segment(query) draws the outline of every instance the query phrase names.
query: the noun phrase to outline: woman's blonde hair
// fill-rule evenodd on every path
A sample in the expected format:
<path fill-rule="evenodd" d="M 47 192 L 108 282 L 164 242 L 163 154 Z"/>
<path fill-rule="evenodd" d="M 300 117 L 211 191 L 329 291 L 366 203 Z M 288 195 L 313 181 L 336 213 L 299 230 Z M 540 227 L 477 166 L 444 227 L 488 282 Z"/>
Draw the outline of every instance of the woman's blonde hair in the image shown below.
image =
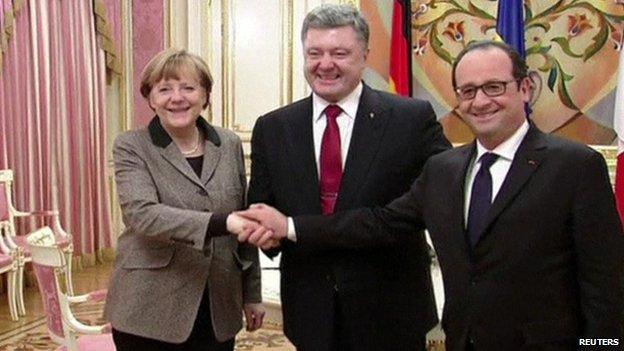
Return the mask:
<path fill-rule="evenodd" d="M 213 81 L 210 71 L 206 63 L 197 55 L 190 53 L 183 49 L 170 48 L 162 51 L 152 58 L 143 70 L 141 78 L 140 91 L 144 98 L 149 99 L 149 95 L 153 87 L 163 79 L 179 79 L 181 73 L 188 73 L 195 74 L 198 82 L 205 89 L 207 96 L 211 92 Z M 207 100 L 204 109 L 208 104 Z"/>

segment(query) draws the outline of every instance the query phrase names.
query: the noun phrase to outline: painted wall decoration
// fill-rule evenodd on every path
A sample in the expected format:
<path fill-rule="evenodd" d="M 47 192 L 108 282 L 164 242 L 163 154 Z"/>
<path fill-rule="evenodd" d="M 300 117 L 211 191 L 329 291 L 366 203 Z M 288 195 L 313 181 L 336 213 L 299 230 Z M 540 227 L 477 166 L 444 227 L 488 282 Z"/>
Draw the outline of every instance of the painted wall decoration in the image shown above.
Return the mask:
<path fill-rule="evenodd" d="M 541 130 L 591 144 L 611 144 L 615 136 L 612 127 L 614 92 L 618 69 L 619 51 L 623 41 L 624 0 L 524 0 L 525 14 L 525 39 L 527 51 L 527 58 L 535 88 L 532 119 Z M 454 142 L 465 142 L 472 139 L 472 134 L 454 110 L 457 103 L 451 84 L 451 63 L 458 53 L 471 41 L 497 38 L 496 30 L 497 0 L 412 0 L 412 26 L 413 68 L 415 84 L 415 95 L 429 99 L 433 104 L 448 137 Z M 391 14 L 386 1 L 379 0 L 361 8 L 371 21 L 372 31 L 371 50 L 375 50 L 374 43 L 389 39 L 389 19 Z M 370 66 L 377 74 L 368 73 L 369 77 L 387 77 L 382 64 L 372 56 Z"/>

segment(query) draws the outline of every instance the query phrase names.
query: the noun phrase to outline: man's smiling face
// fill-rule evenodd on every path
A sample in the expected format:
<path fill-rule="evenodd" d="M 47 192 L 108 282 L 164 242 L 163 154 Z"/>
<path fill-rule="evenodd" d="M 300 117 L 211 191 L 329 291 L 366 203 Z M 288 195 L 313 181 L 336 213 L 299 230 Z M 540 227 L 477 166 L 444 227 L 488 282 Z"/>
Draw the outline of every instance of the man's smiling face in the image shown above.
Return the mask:
<path fill-rule="evenodd" d="M 307 32 L 303 45 L 305 60 L 305 76 L 312 90 L 319 96 L 329 102 L 337 102 L 350 94 L 361 81 L 366 62 L 368 50 L 363 42 L 359 39 L 355 30 L 350 25 L 332 28 L 310 28 Z"/>

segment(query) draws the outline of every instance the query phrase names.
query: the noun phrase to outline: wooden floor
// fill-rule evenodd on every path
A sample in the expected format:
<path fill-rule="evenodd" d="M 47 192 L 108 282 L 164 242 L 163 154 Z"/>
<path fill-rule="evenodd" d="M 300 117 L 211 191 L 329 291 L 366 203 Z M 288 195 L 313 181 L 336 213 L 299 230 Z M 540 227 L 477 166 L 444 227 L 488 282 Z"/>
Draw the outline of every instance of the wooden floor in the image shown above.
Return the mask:
<path fill-rule="evenodd" d="M 26 316 L 22 316 L 17 322 L 11 321 L 5 294 L 0 294 L 0 351 L 30 351 L 55 350 L 58 345 L 52 343 L 47 334 L 45 327 L 41 319 L 45 315 L 38 289 L 34 286 L 25 289 L 25 296 Z M 252 333 L 241 331 L 236 338 L 236 351 L 295 351 L 293 347 L 284 336 L 278 324 L 265 323 L 264 328 Z M 109 278 L 112 267 L 112 262 L 101 265 L 93 266 L 74 272 L 74 287 L 76 294 L 80 294 L 108 287 Z"/>
<path fill-rule="evenodd" d="M 6 293 L 0 295 L 0 333 L 16 329 L 45 315 L 40 295 L 36 285 L 25 289 L 25 297 L 26 315 L 20 317 L 19 321 L 15 322 L 10 319 L 8 304 Z M 100 289 L 105 289 L 108 285 L 109 278 L 113 263 L 109 262 L 104 264 L 85 268 L 74 272 L 74 286 L 76 295 Z"/>
<path fill-rule="evenodd" d="M 8 332 L 12 335 L 25 335 L 21 329 L 28 330 L 28 325 L 44 316 L 42 301 L 36 286 L 26 288 L 25 293 L 26 316 L 22 316 L 17 322 L 11 321 L 6 294 L 0 294 L 0 335 Z M 294 347 L 287 341 L 281 332 L 281 328 L 271 327 L 271 323 L 266 323 L 267 329 L 262 329 L 254 333 L 247 333 L 243 331 L 237 336 L 236 351 L 294 351 Z M 103 264 L 85 268 L 74 272 L 74 286 L 76 294 L 80 294 L 108 287 L 112 262 Z M 439 336 L 441 331 L 433 330 L 427 350 L 444 350 L 444 345 Z M 11 344 L 15 346 L 7 348 L 0 346 L 0 351 L 46 350 L 48 348 L 32 348 Z"/>

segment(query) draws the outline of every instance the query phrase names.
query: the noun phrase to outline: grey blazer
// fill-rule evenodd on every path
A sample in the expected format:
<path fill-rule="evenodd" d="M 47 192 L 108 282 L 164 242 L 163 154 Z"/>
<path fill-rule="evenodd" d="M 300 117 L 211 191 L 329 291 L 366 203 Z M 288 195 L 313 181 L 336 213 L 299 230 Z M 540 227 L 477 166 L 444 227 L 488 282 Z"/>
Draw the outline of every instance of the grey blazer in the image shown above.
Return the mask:
<path fill-rule="evenodd" d="M 261 303 L 260 272 L 257 249 L 247 245 L 239 244 L 234 235 L 214 236 L 224 234 L 214 227 L 224 228 L 222 215 L 243 207 L 246 184 L 241 140 L 231 131 L 209 125 L 200 117 L 197 123 L 206 136 L 202 174 L 198 177 L 155 117 L 147 128 L 124 133 L 117 137 L 114 146 L 115 177 L 125 228 L 118 241 L 117 255 L 106 302 L 105 316 L 116 330 L 176 344 L 184 341 L 190 336 L 205 287 L 209 289 L 210 305 L 214 330 L 217 339 L 222 341 L 232 338 L 241 329 L 243 303 Z"/>

